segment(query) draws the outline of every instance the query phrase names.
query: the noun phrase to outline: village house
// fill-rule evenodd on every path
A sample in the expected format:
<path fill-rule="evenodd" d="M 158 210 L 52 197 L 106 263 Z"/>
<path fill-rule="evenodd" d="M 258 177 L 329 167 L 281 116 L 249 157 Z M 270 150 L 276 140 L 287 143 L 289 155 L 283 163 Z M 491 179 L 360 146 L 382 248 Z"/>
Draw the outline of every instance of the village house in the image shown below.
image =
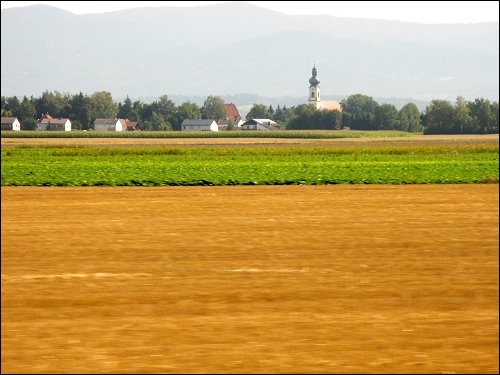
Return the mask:
<path fill-rule="evenodd" d="M 129 119 L 125 119 L 125 124 L 127 132 L 128 131 L 136 131 L 140 130 L 139 123 L 139 122 L 130 121 Z"/>
<path fill-rule="evenodd" d="M 15 131 L 19 131 L 21 130 L 20 125 L 20 123 L 17 117 L 1 117 L 1 129 L 2 131 L 7 130 Z"/>
<path fill-rule="evenodd" d="M 277 130 L 279 129 L 279 125 L 274 121 L 270 119 L 252 119 L 245 122 L 241 125 L 241 129 L 244 130 Z"/>
<path fill-rule="evenodd" d="M 228 104 L 224 104 L 224 107 L 226 111 L 227 115 L 226 119 L 221 120 L 217 122 L 220 131 L 221 130 L 226 130 L 230 120 L 234 126 L 235 129 L 239 129 L 244 122 L 244 120 L 234 103 L 230 103 Z"/>
<path fill-rule="evenodd" d="M 181 125 L 181 130 L 184 131 L 219 131 L 217 123 L 214 119 L 198 119 L 200 120 L 192 119 L 184 119 Z"/>
<path fill-rule="evenodd" d="M 42 114 L 42 116 L 37 122 L 37 130 L 41 130 L 66 131 L 71 131 L 71 121 L 67 118 L 52 118 L 47 112 L 46 114 Z"/>
<path fill-rule="evenodd" d="M 94 125 L 94 130 L 97 131 L 125 131 L 127 130 L 126 121 L 123 119 L 117 119 L 99 118 L 95 120 Z"/>

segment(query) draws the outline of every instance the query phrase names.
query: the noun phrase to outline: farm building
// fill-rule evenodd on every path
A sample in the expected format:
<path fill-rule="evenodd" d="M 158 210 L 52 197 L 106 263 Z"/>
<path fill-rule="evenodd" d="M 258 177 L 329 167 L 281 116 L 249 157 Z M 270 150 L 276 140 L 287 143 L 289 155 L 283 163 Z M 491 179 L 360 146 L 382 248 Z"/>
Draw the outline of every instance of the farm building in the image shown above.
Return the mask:
<path fill-rule="evenodd" d="M 130 121 L 129 119 L 125 119 L 125 124 L 127 132 L 128 131 L 135 131 L 140 130 L 139 124 L 138 122 Z"/>
<path fill-rule="evenodd" d="M 71 121 L 67 118 L 53 118 L 47 113 L 40 118 L 37 122 L 37 130 L 44 130 L 65 131 L 71 131 Z"/>
<path fill-rule="evenodd" d="M 184 131 L 218 131 L 218 126 L 215 120 L 211 119 L 203 119 L 199 120 L 191 119 L 184 119 L 181 125 L 181 130 Z"/>
<path fill-rule="evenodd" d="M 114 118 L 114 119 L 99 118 L 95 120 L 94 125 L 94 130 L 97 131 L 125 131 L 127 130 L 126 121 L 123 119 L 118 119 Z"/>
<path fill-rule="evenodd" d="M 17 117 L 1 117 L 1 130 L 7 130 L 20 131 L 20 123 Z"/>
<path fill-rule="evenodd" d="M 279 125 L 275 122 L 273 120 L 267 119 L 252 119 L 243 123 L 241 127 L 242 130 L 277 130 L 279 129 Z"/>
<path fill-rule="evenodd" d="M 235 129 L 239 129 L 244 122 L 244 120 L 234 103 L 230 103 L 228 104 L 224 104 L 224 105 L 227 115 L 226 119 L 221 120 L 217 122 L 220 131 L 221 130 L 226 130 L 230 120 L 234 126 Z"/>

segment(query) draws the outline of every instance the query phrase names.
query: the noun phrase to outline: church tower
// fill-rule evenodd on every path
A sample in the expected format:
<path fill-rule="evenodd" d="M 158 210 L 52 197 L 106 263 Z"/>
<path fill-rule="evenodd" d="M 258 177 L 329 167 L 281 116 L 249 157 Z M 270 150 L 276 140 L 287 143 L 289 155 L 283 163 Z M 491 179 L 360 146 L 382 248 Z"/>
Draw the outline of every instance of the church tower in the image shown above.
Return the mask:
<path fill-rule="evenodd" d="M 315 108 L 319 109 L 321 105 L 320 93 L 320 89 L 319 85 L 320 81 L 317 78 L 317 70 L 315 66 L 313 66 L 312 71 L 312 76 L 309 80 L 310 85 L 309 90 L 309 96 L 308 103 L 315 106 Z"/>

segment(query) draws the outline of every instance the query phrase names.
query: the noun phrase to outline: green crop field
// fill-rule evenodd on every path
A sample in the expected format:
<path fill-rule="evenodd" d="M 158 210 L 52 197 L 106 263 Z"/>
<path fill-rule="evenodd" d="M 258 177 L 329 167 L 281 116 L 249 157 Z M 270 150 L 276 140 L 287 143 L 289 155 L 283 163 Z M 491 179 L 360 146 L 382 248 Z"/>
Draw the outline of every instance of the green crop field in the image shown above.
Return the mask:
<path fill-rule="evenodd" d="M 218 148 L 196 147 L 181 148 L 169 147 L 141 148 L 25 147 L 3 148 L 1 181 L 3 186 L 121 186 L 206 185 L 358 184 L 470 183 L 498 182 L 499 170 L 498 145 L 470 145 L 442 146 L 430 145 L 426 146 L 369 146 L 347 147 L 274 147 Z"/>

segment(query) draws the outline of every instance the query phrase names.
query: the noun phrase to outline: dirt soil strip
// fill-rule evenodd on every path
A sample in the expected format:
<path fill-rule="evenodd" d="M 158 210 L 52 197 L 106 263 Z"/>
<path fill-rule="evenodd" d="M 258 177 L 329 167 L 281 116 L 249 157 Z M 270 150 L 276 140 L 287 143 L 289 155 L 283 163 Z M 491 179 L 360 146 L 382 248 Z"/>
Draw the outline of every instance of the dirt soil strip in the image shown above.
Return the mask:
<path fill-rule="evenodd" d="M 264 147 L 277 146 L 367 146 L 415 145 L 420 146 L 429 145 L 489 144 L 499 144 L 499 134 L 473 135 L 416 135 L 411 137 L 391 138 L 370 138 L 306 139 L 270 138 L 0 138 L 2 148 L 21 146 L 68 146 L 91 147 L 142 147 L 155 146 L 182 147 L 197 146 L 220 147 L 235 147 L 260 146 Z"/>
<path fill-rule="evenodd" d="M 58 188 L 2 187 L 2 319 L 2 373 L 441 373 L 495 373 L 499 372 L 498 257 L 499 235 L 498 185 L 443 185 L 377 186 L 296 186 L 124 188 Z"/>

